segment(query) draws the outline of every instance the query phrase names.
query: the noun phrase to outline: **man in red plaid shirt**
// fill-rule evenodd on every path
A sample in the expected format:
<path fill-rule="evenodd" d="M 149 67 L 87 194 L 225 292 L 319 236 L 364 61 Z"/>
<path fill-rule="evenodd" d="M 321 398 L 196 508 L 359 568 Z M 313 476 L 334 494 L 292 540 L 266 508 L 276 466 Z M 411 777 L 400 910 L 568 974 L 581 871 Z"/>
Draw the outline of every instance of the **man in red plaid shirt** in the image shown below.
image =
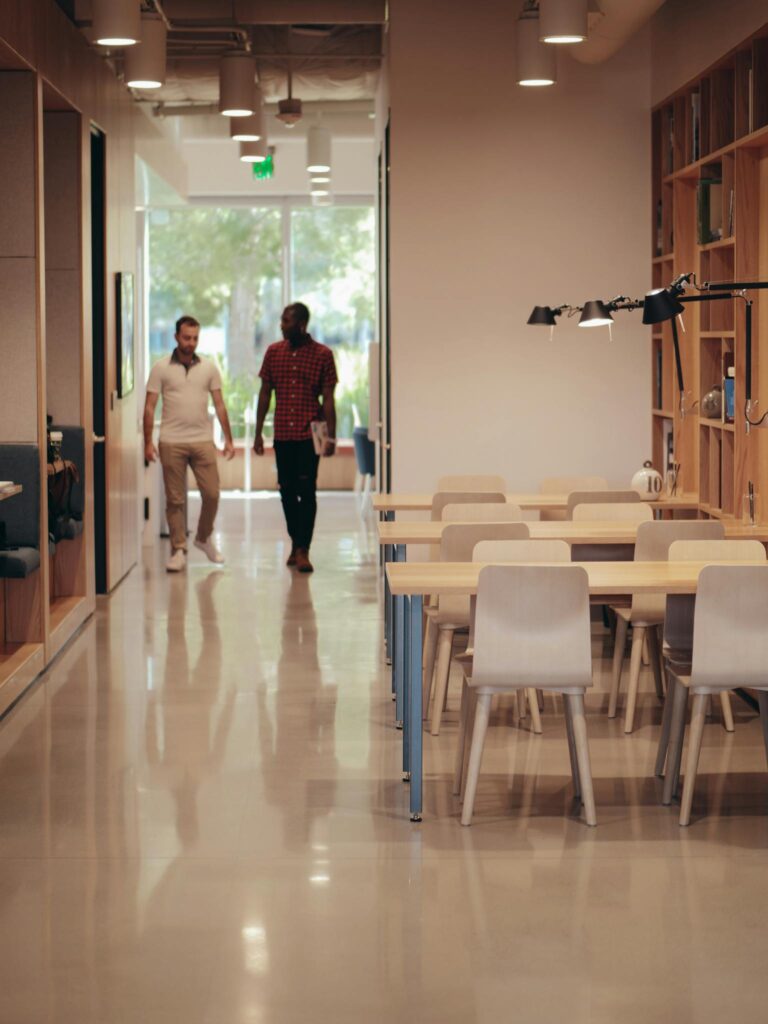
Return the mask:
<path fill-rule="evenodd" d="M 283 340 L 268 346 L 259 375 L 262 381 L 258 403 L 254 452 L 259 456 L 264 454 L 263 424 L 270 405 L 272 391 L 277 392 L 274 419 L 274 446 L 281 499 L 292 546 L 287 565 L 296 567 L 299 572 L 308 573 L 313 571 L 309 555 L 316 513 L 316 483 L 319 460 L 312 437 L 312 421 L 326 420 L 328 435 L 323 456 L 334 455 L 336 419 L 334 391 L 338 379 L 332 352 L 328 347 L 318 343 L 308 334 L 309 310 L 303 303 L 293 303 L 284 309 L 280 323 Z"/>

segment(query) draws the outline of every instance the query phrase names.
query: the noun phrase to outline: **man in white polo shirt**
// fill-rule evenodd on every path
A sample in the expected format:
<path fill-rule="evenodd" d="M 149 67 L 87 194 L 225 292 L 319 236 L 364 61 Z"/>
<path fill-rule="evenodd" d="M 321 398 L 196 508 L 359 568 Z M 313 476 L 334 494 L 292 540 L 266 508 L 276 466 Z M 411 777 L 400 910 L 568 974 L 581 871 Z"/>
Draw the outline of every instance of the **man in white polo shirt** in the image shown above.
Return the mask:
<path fill-rule="evenodd" d="M 166 510 L 172 549 L 166 568 L 170 573 L 184 570 L 186 563 L 186 532 L 185 511 L 187 466 L 191 467 L 200 490 L 202 505 L 194 544 L 214 563 L 221 564 L 225 560 L 211 538 L 219 499 L 219 483 L 216 448 L 213 442 L 211 422 L 208 415 L 208 398 L 210 394 L 225 437 L 224 455 L 229 460 L 235 455 L 228 414 L 222 397 L 220 373 L 214 363 L 196 354 L 200 328 L 199 322 L 190 316 L 182 316 L 176 323 L 176 347 L 172 354 L 159 360 L 153 367 L 148 380 L 143 422 L 146 460 L 152 463 L 158 455 L 152 440 L 155 410 L 159 396 L 163 398 L 159 443 L 159 457 L 162 465 L 166 496 Z"/>

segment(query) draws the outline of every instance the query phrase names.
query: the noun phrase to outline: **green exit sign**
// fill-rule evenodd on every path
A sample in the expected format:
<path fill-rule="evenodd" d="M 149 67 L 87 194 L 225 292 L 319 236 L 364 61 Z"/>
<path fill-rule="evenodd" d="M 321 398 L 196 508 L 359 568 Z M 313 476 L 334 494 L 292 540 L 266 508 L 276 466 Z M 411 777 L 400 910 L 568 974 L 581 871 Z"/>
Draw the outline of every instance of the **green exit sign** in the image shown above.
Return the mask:
<path fill-rule="evenodd" d="M 254 178 L 261 180 L 273 178 L 274 172 L 274 161 L 273 156 L 270 152 L 264 161 L 258 162 L 252 164 Z"/>

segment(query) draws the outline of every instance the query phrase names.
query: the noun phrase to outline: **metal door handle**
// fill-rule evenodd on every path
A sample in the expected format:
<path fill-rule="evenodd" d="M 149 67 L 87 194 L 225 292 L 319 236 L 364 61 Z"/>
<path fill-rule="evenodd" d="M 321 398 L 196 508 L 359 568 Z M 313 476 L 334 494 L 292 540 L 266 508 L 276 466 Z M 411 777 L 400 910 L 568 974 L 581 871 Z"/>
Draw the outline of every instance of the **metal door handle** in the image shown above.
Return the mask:
<path fill-rule="evenodd" d="M 105 443 L 106 439 L 106 437 L 93 434 L 92 439 L 94 444 L 95 443 Z"/>

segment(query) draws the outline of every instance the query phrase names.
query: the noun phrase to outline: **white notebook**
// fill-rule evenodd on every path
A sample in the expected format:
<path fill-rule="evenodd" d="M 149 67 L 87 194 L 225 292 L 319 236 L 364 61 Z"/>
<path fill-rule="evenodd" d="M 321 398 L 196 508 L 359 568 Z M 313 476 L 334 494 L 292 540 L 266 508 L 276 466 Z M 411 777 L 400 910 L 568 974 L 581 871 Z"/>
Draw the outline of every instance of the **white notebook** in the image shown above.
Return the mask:
<path fill-rule="evenodd" d="M 328 431 L 327 422 L 323 420 L 311 420 L 312 437 L 315 453 L 321 457 L 324 453 L 327 441 L 329 436 Z"/>

